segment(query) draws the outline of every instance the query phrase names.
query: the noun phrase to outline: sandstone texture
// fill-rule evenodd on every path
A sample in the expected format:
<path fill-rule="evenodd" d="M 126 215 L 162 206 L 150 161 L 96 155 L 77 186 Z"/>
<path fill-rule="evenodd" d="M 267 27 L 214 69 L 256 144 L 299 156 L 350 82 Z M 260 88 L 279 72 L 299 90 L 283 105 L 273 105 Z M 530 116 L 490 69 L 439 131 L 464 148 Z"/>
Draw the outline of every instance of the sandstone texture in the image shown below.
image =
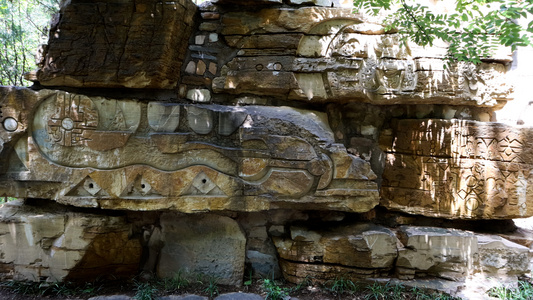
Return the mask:
<path fill-rule="evenodd" d="M 399 120 L 392 129 L 381 137 L 387 156 L 381 191 L 383 205 L 389 208 L 429 216 L 452 218 L 464 218 L 505 219 L 529 216 L 531 207 L 527 204 L 533 196 L 532 181 L 532 132 L 530 128 L 518 128 L 502 124 L 459 120 L 429 120 Z"/>
<path fill-rule="evenodd" d="M 18 197 L 50 198 L 59 202 L 76 206 L 115 209 L 149 210 L 170 209 L 185 212 L 213 210 L 258 211 L 274 208 L 308 208 L 363 212 L 370 210 L 378 203 L 377 177 L 367 161 L 348 153 L 344 145 L 336 143 L 324 113 L 316 111 L 283 107 L 247 106 L 243 107 L 153 102 L 147 103 L 135 100 L 118 100 L 49 90 L 33 91 L 4 89 L 3 97 L 13 110 L 5 112 L 5 118 L 22 121 L 27 119 L 32 126 L 22 124 L 13 131 L 3 131 L 5 148 L 11 147 L 13 156 L 6 166 L 11 179 L 4 186 L 10 195 Z M 31 185 L 31 181 L 40 181 L 39 187 L 27 189 L 23 181 Z"/>
<path fill-rule="evenodd" d="M 161 2 L 144 0 L 142 1 L 97 1 L 85 2 L 73 1 L 63 7 L 53 21 L 48 43 L 43 54 L 40 69 L 37 73 L 37 80 L 42 84 L 48 86 L 64 86 L 83 87 L 172 89 L 176 86 L 183 60 L 185 56 L 188 39 L 194 27 L 195 5 L 190 1 L 184 0 Z"/>
<path fill-rule="evenodd" d="M 436 277 L 456 281 L 462 281 L 473 276 L 482 275 L 486 278 L 515 278 L 519 274 L 528 274 L 532 253 L 530 249 L 498 236 L 490 236 L 462 230 L 420 226 L 401 226 L 394 232 L 387 228 L 365 223 L 355 225 L 329 228 L 325 230 L 314 230 L 307 227 L 291 227 L 290 235 L 285 238 L 273 238 L 280 255 L 280 262 L 285 279 L 295 283 L 301 283 L 310 278 L 322 282 L 333 281 L 341 277 L 355 281 L 367 278 L 383 277 L 393 273 L 400 279 L 407 280 L 418 278 Z"/>
<path fill-rule="evenodd" d="M 159 276 L 171 278 L 180 271 L 207 275 L 217 279 L 218 284 L 235 285 L 242 285 L 244 267 L 246 239 L 237 222 L 227 217 L 213 215 L 203 216 L 198 215 L 184 216 L 169 213 L 161 216 L 161 233 L 163 246 L 161 250 L 157 271 Z"/>
<path fill-rule="evenodd" d="M 494 277 L 512 281 L 519 277 L 531 276 L 533 232 L 515 228 L 511 219 L 533 217 L 533 127 L 498 123 L 498 111 L 514 98 L 513 80 L 508 76 L 511 57 L 505 51 L 478 64 L 448 61 L 446 46 L 425 47 L 401 43 L 399 33 L 385 32 L 383 26 L 364 15 L 353 13 L 350 0 L 217 0 L 196 5 L 189 0 L 65 1 L 50 30 L 50 38 L 43 51 L 38 71 L 28 76 L 36 82 L 33 87 L 0 87 L 0 196 L 26 199 L 0 207 L 0 274 L 2 278 L 40 281 L 83 280 L 104 275 L 172 278 L 175 274 L 204 275 L 230 285 L 241 285 L 246 276 L 257 278 L 285 278 L 291 282 L 349 280 L 412 280 L 412 285 L 427 283 L 459 294 L 472 282 Z"/>
<path fill-rule="evenodd" d="M 138 271 L 141 252 L 141 245 L 137 239 L 131 239 L 129 235 L 131 227 L 123 217 L 116 217 L 101 215 L 77 213 L 65 209 L 59 206 L 52 206 L 42 207 L 25 205 L 21 202 L 11 202 L 2 206 L 0 210 L 0 242 L 2 246 L 0 252 L 1 278 L 28 281 L 40 281 L 85 280 L 89 277 L 105 276 L 112 277 L 129 276 Z"/>

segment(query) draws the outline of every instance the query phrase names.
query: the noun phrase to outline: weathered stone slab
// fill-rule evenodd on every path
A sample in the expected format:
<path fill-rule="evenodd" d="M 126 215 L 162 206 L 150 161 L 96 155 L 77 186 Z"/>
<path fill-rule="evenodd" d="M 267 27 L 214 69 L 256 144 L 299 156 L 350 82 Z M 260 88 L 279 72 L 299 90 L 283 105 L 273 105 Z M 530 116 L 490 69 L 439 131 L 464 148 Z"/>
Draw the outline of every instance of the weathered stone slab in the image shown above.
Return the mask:
<path fill-rule="evenodd" d="M 157 272 L 159 277 L 173 277 L 177 272 L 182 271 L 191 273 L 208 275 L 218 279 L 218 284 L 235 285 L 241 285 L 244 273 L 245 251 L 246 239 L 237 222 L 228 217 L 209 214 L 205 215 L 181 215 L 170 213 L 166 213 L 161 216 L 162 241 L 164 245 L 161 251 Z"/>
<path fill-rule="evenodd" d="M 478 252 L 477 238 L 473 233 L 459 230 L 433 227 L 423 227 L 401 226 L 399 230 L 399 238 L 405 248 L 399 250 L 396 265 L 400 277 L 406 279 L 415 275 L 420 272 L 454 280 L 465 277 L 473 272 L 473 268 Z"/>
<path fill-rule="evenodd" d="M 301 226 L 291 226 L 290 231 L 290 237 L 274 236 L 273 240 L 280 257 L 280 264 L 284 277 L 291 282 L 300 283 L 310 278 L 321 282 L 343 278 L 353 280 L 357 280 L 362 278 L 375 277 L 388 272 L 393 268 L 397 255 L 397 246 L 398 240 L 392 231 L 386 228 L 372 224 L 354 224 L 343 226 L 337 226 L 326 229 L 312 229 Z"/>
<path fill-rule="evenodd" d="M 496 277 L 498 278 L 516 276 L 520 276 L 531 271 L 531 263 L 532 253 L 530 249 L 498 236 L 482 235 L 477 235 L 479 256 L 479 266 L 480 272 L 487 276 Z"/>
<path fill-rule="evenodd" d="M 37 74 L 37 79 L 42 85 L 51 86 L 125 88 L 142 88 L 171 89 L 176 86 L 187 47 L 187 42 L 194 26 L 193 17 L 197 8 L 192 1 L 183 0 L 157 3 L 146 1 L 94 2 L 72 2 L 64 6 L 52 27 L 49 42 L 43 57 L 42 66 Z"/>
<path fill-rule="evenodd" d="M 312 26 L 325 20 L 338 18 L 351 20 L 355 23 L 362 23 L 362 16 L 356 14 L 352 14 L 352 10 L 348 8 L 302 7 L 301 8 L 265 9 L 258 11 L 248 11 L 230 12 L 225 14 L 222 20 L 223 29 L 221 33 L 224 35 L 248 35 L 260 33 L 293 32 L 308 32 Z"/>
<path fill-rule="evenodd" d="M 278 237 L 273 238 L 276 247 L 281 258 L 289 261 L 305 263 L 333 264 L 351 267 L 374 269 L 389 269 L 392 267 L 397 255 L 397 240 L 393 232 L 386 228 L 371 224 L 359 224 L 355 225 L 334 227 L 327 230 L 312 230 L 303 227 L 291 226 L 290 231 L 291 235 L 290 239 Z"/>
<path fill-rule="evenodd" d="M 261 300 L 264 298 L 257 294 L 247 293 L 238 292 L 234 292 L 232 293 L 220 294 L 222 295 L 216 297 L 215 300 Z"/>
<path fill-rule="evenodd" d="M 330 282 L 341 278 L 355 282 L 359 281 L 366 278 L 373 278 L 382 276 L 379 269 L 366 269 L 362 268 L 348 267 L 337 265 L 311 264 L 304 264 L 281 259 L 280 264 L 284 277 L 287 281 L 298 284 L 306 282 L 310 279 L 319 282 Z"/>
<path fill-rule="evenodd" d="M 130 276 L 137 272 L 141 255 L 141 246 L 139 240 L 130 240 L 129 235 L 131 229 L 123 217 L 118 217 L 70 212 L 65 208 L 57 205 L 49 207 L 31 206 L 16 201 L 3 204 L 0 208 L 0 245 L 2 243 L 0 264 L 11 266 L 9 272 L 2 272 L 0 276 L 5 279 L 37 281 L 50 281 L 75 280 L 93 278 L 100 276 Z"/>
<path fill-rule="evenodd" d="M 212 210 L 257 211 L 272 208 L 309 207 L 363 212 L 371 209 L 378 203 L 376 177 L 368 162 L 348 153 L 345 147 L 335 143 L 326 115 L 320 112 L 283 107 L 200 105 L 155 102 L 145 103 L 134 100 L 119 100 L 53 91 L 32 92 L 23 90 L 2 89 L 4 102 L 3 118 L 18 124 L 14 130 L 5 129 L 0 133 L 5 147 L 3 171 L 10 179 L 0 189 L 12 196 L 51 199 L 74 206 L 137 210 L 175 209 L 185 212 Z"/>
<path fill-rule="evenodd" d="M 500 107 L 512 98 L 511 94 L 512 88 L 505 79 L 506 67 L 503 63 L 484 63 L 477 65 L 462 63 L 446 64 L 440 54 L 425 53 L 416 55 L 410 52 L 408 47 L 401 46 L 398 35 L 378 34 L 379 30 L 368 30 L 369 23 L 361 23 L 356 18 L 336 18 L 329 16 L 311 26 L 303 28 L 297 27 L 305 34 L 291 35 L 288 44 L 279 44 L 290 50 L 297 44 L 291 41 L 300 36 L 295 55 L 287 51 L 282 55 L 256 53 L 248 49 L 252 47 L 259 49 L 274 47 L 270 41 L 278 36 L 293 33 L 292 28 L 283 21 L 276 26 L 276 18 L 282 20 L 280 11 L 296 15 L 302 10 L 277 10 L 265 9 L 251 15 L 247 13 L 228 13 L 223 32 L 231 46 L 240 49 L 235 58 L 225 65 L 220 76 L 213 80 L 213 90 L 218 93 L 266 95 L 287 98 L 291 100 L 320 103 L 353 101 L 377 104 L 441 104 L 489 107 Z M 234 14 L 238 14 L 240 20 L 232 20 Z M 267 32 L 272 34 L 256 34 Z M 260 23 L 263 17 L 264 24 Z M 245 29 L 248 24 L 251 28 Z"/>
<path fill-rule="evenodd" d="M 514 128 L 501 124 L 454 120 L 401 120 L 393 130 L 393 136 L 382 136 L 382 147 L 388 149 L 387 162 L 383 176 L 383 183 L 381 191 L 383 205 L 391 209 L 437 217 L 485 219 L 505 219 L 531 216 L 533 212 L 529 199 L 532 199 L 531 190 L 533 183 L 533 171 L 531 137 L 533 130 L 526 128 Z"/>

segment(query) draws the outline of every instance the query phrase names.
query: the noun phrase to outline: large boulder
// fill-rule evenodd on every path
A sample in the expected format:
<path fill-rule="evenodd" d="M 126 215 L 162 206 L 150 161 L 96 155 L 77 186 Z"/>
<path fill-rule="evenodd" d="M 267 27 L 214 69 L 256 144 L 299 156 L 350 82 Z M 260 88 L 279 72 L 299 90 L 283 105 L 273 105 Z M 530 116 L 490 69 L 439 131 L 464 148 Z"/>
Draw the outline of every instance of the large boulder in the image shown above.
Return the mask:
<path fill-rule="evenodd" d="M 242 285 L 244 270 L 246 238 L 238 223 L 234 220 L 228 217 L 210 214 L 196 215 L 182 215 L 174 213 L 165 213 L 160 217 L 163 248 L 162 246 L 157 267 L 157 273 L 159 277 L 173 277 L 179 272 L 208 275 L 217 280 L 218 284 L 235 285 Z"/>
<path fill-rule="evenodd" d="M 32 206 L 19 201 L 3 204 L 0 208 L 0 252 L 1 278 L 8 279 L 36 281 L 91 280 L 98 276 L 111 278 L 124 276 L 131 277 L 137 273 L 141 255 L 141 248 L 140 241 L 130 238 L 131 225 L 127 224 L 124 217 L 117 217 L 100 214 L 73 212 L 66 208 L 55 204 Z"/>
<path fill-rule="evenodd" d="M 290 227 L 290 237 L 273 237 L 274 243 L 280 256 L 282 269 L 286 278 L 293 282 L 301 282 L 308 277 L 318 280 L 331 280 L 337 277 L 357 278 L 372 277 L 386 273 L 393 268 L 397 253 L 397 239 L 392 231 L 384 227 L 371 224 L 356 224 L 347 226 L 337 226 L 326 229 L 310 229 L 306 227 L 294 226 Z"/>
<path fill-rule="evenodd" d="M 63 7 L 53 21 L 48 44 L 45 49 L 37 79 L 42 85 L 93 88 L 136 88 L 171 89 L 176 88 L 187 47 L 187 42 L 194 27 L 195 4 L 189 0 L 180 0 L 169 2 L 156 2 L 149 0 L 141 1 L 116 1 L 112 3 L 105 1 L 80 2 L 72 1 Z"/>
<path fill-rule="evenodd" d="M 533 206 L 529 203 L 533 196 L 533 129 L 526 127 L 515 127 L 498 123 L 491 123 L 461 120 L 419 120 L 407 119 L 398 121 L 392 130 L 383 133 L 381 137 L 382 146 L 387 153 L 386 163 L 381 190 L 381 204 L 390 209 L 434 217 L 470 219 L 504 219 L 526 217 L 533 215 Z"/>

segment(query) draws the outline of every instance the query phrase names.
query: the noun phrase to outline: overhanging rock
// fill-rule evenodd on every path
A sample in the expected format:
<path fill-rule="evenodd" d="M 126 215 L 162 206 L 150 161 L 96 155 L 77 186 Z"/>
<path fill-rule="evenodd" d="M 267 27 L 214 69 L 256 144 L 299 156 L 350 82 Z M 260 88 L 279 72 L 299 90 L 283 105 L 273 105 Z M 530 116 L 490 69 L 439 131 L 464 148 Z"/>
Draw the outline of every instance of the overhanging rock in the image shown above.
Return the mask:
<path fill-rule="evenodd" d="M 344 145 L 335 142 L 325 114 L 317 111 L 284 107 L 247 106 L 243 107 L 117 100 L 49 90 L 33 91 L 22 89 L 2 88 L 4 127 L 11 121 L 15 125 L 11 131 L 6 129 L 2 132 L 4 158 L 3 171 L 7 179 L 2 186 L 2 193 L 13 197 L 50 199 L 73 206 L 131 210 L 152 210 L 169 209 L 184 212 L 212 210 L 257 211 L 279 208 L 319 209 L 364 212 L 371 210 L 378 202 L 376 177 L 368 162 L 348 153 Z"/>
<path fill-rule="evenodd" d="M 461 281 L 470 276 L 496 276 L 514 279 L 529 273 L 531 233 L 526 230 L 515 233 L 510 218 L 533 216 L 532 128 L 499 124 L 495 112 L 514 97 L 507 71 L 510 56 L 492 57 L 478 65 L 446 62 L 446 47 L 421 48 L 411 44 L 402 45 L 398 35 L 385 32 L 383 27 L 352 11 L 349 1 L 220 0 L 196 6 L 190 1 L 66 1 L 54 23 L 33 88 L 0 87 L 0 196 L 27 198 L 29 203 L 3 205 L 0 223 L 0 274 L 6 278 L 55 281 L 86 278 L 100 273 L 135 275 L 140 271 L 167 278 L 182 270 L 218 277 L 221 283 L 241 284 L 245 273 L 266 277 L 282 273 L 290 282 L 302 282 L 309 276 L 323 282 L 343 277 L 357 281 L 376 277 L 410 279 L 430 276 Z M 128 245 L 123 254 L 116 250 L 118 242 Z"/>

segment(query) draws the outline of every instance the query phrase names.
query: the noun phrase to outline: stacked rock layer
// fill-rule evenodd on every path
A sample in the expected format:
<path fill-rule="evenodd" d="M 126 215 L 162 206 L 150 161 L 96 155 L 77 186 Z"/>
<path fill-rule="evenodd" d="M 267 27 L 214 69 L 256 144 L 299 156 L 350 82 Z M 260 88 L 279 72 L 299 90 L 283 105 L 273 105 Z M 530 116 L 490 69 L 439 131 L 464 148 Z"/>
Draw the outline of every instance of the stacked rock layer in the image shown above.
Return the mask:
<path fill-rule="evenodd" d="M 181 270 L 218 276 L 225 284 L 241 284 L 246 266 L 259 276 L 282 275 L 289 281 L 300 282 L 308 278 L 324 281 L 345 277 L 354 280 L 381 277 L 408 279 L 427 276 L 458 280 L 477 274 L 514 277 L 529 273 L 531 238 L 527 231 L 513 232 L 512 218 L 533 216 L 533 129 L 495 123 L 495 111 L 512 99 L 512 87 L 506 79 L 509 57 L 493 58 L 478 65 L 448 62 L 445 48 L 424 49 L 401 43 L 398 35 L 384 32 L 381 26 L 352 11 L 348 2 L 217 1 L 196 6 L 188 0 L 165 2 L 147 0 L 81 3 L 75 0 L 65 5 L 55 19 L 33 88 L 1 87 L 1 120 L 0 191 L 3 196 L 32 199 L 29 204 L 6 204 L 2 209 L 2 237 L 1 273 L 6 278 L 37 280 L 64 280 L 97 274 L 132 275 L 143 270 L 166 278 Z M 128 251 L 116 251 L 116 242 L 126 243 Z M 49 207 L 56 205 L 68 213 L 59 214 Z M 43 217 L 51 221 L 52 227 L 43 225 Z M 22 244 L 28 251 L 14 253 Z"/>

